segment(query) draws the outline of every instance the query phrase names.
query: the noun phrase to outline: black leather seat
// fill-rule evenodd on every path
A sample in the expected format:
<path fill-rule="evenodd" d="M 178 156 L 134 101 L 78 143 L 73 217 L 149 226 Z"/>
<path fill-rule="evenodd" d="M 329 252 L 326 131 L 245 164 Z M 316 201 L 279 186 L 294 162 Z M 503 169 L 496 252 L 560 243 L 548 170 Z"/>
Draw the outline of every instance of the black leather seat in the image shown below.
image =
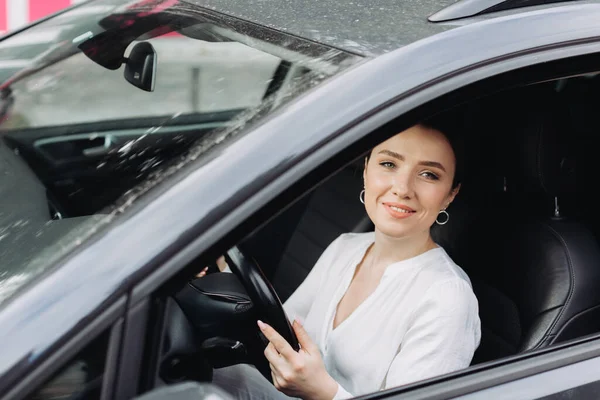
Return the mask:
<path fill-rule="evenodd" d="M 495 149 L 501 163 L 487 162 L 495 165 L 495 171 L 485 170 L 477 180 L 493 184 L 492 192 L 475 193 L 483 186 L 475 184 L 474 193 L 460 194 L 449 210 L 452 219 L 447 225 L 434 227 L 434 237 L 469 275 L 479 302 L 482 325 L 482 340 L 472 363 L 477 363 L 547 346 L 551 344 L 600 331 L 600 248 L 594 236 L 585 226 L 562 211 L 555 212 L 555 204 L 567 203 L 576 189 L 573 185 L 575 172 L 569 161 L 568 146 L 564 146 L 560 121 L 555 120 L 557 113 L 548 110 L 529 115 L 511 131 L 505 132 Z M 509 138 L 506 132 L 513 132 Z"/>

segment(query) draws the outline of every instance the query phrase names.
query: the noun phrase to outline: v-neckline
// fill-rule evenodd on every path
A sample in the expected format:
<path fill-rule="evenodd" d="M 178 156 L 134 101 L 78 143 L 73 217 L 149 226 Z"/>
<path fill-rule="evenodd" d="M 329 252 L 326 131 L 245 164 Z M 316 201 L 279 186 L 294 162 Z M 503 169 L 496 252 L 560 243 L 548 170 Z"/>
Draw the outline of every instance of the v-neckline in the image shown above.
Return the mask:
<path fill-rule="evenodd" d="M 342 300 L 350 286 L 356 274 L 358 266 L 363 262 L 369 250 L 374 243 L 374 238 L 366 244 L 365 249 L 361 249 L 362 256 L 358 262 L 354 263 L 351 275 L 345 280 L 343 285 L 337 290 L 341 291 L 337 293 L 333 300 L 335 302 L 328 321 L 327 332 L 327 336 L 331 333 L 336 332 L 350 320 L 363 308 L 365 304 L 372 300 L 375 294 L 380 288 L 384 277 L 389 268 L 389 266 L 382 275 L 374 290 L 343 320 L 338 325 L 334 327 L 335 319 L 337 315 L 339 306 Z M 422 258 L 433 253 L 432 251 L 442 249 L 438 246 L 406 260 Z M 393 265 L 407 261 L 403 260 L 389 265 Z"/>
<path fill-rule="evenodd" d="M 338 331 L 341 326 L 345 325 L 347 321 L 351 319 L 363 306 L 366 303 L 371 299 L 380 286 L 383 277 L 383 273 L 374 290 L 348 315 L 336 326 L 334 326 L 339 306 L 346 294 L 357 272 L 357 268 L 365 261 L 365 258 L 369 250 L 373 245 L 375 241 L 370 241 L 362 252 L 362 256 L 359 262 L 355 263 L 352 269 L 352 273 L 350 276 L 349 280 L 345 281 L 340 290 L 342 295 L 338 294 L 334 299 L 335 301 L 329 325 L 330 333 Z"/>

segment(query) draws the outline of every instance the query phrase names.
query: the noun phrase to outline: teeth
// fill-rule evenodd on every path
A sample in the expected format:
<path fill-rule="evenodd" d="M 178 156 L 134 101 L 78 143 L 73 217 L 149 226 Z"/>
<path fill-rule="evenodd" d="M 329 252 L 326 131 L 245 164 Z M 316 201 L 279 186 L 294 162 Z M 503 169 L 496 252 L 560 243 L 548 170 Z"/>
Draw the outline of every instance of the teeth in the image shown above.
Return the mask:
<path fill-rule="evenodd" d="M 396 211 L 406 213 L 410 213 L 410 211 L 399 208 L 394 206 L 390 206 L 390 208 Z"/>

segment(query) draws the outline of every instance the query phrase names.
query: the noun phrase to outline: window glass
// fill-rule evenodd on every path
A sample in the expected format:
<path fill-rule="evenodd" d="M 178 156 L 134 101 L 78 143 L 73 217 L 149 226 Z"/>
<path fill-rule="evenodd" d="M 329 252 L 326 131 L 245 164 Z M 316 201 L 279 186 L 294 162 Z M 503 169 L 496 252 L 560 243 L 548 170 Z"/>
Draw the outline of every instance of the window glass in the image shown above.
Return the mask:
<path fill-rule="evenodd" d="M 51 400 L 74 399 L 82 399 L 91 400 L 100 399 L 102 385 L 105 369 L 106 356 L 108 349 L 109 330 L 101 335 L 91 343 L 83 350 L 73 358 L 52 377 L 30 396 L 28 398 L 32 400 Z"/>
<path fill-rule="evenodd" d="M 154 92 L 147 92 L 127 83 L 123 75 L 123 68 L 117 71 L 110 70 L 90 61 L 85 54 L 79 53 L 12 85 L 14 102 L 11 112 L 2 128 L 8 129 L 63 125 L 139 117 L 170 116 L 177 114 L 203 113 L 227 110 L 239 110 L 257 106 L 261 103 L 270 81 L 281 59 L 240 43 L 232 42 L 212 43 L 194 39 L 178 34 L 169 34 L 147 40 L 154 48 L 158 55 Z M 127 55 L 138 42 L 130 44 Z"/>
<path fill-rule="evenodd" d="M 226 145 L 228 139 L 247 129 L 285 103 L 349 66 L 359 58 L 337 50 L 296 38 L 280 37 L 269 30 L 218 15 L 185 0 L 99 0 L 83 4 L 0 41 L 0 177 L 0 292 L 0 304 L 80 244 L 89 236 L 113 219 L 104 217 L 122 212 L 146 191 L 189 162 L 201 158 L 216 144 Z"/>

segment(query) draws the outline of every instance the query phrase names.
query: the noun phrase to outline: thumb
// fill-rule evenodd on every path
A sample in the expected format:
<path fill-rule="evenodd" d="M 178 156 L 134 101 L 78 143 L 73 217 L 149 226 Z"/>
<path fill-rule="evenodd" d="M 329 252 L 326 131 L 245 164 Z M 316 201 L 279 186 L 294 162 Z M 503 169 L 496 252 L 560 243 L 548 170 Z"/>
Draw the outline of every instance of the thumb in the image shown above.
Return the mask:
<path fill-rule="evenodd" d="M 299 343 L 302 349 L 303 349 L 309 353 L 313 353 L 317 348 L 317 347 L 312 340 L 304 328 L 298 320 L 294 320 L 292 324 L 295 333 Z"/>

